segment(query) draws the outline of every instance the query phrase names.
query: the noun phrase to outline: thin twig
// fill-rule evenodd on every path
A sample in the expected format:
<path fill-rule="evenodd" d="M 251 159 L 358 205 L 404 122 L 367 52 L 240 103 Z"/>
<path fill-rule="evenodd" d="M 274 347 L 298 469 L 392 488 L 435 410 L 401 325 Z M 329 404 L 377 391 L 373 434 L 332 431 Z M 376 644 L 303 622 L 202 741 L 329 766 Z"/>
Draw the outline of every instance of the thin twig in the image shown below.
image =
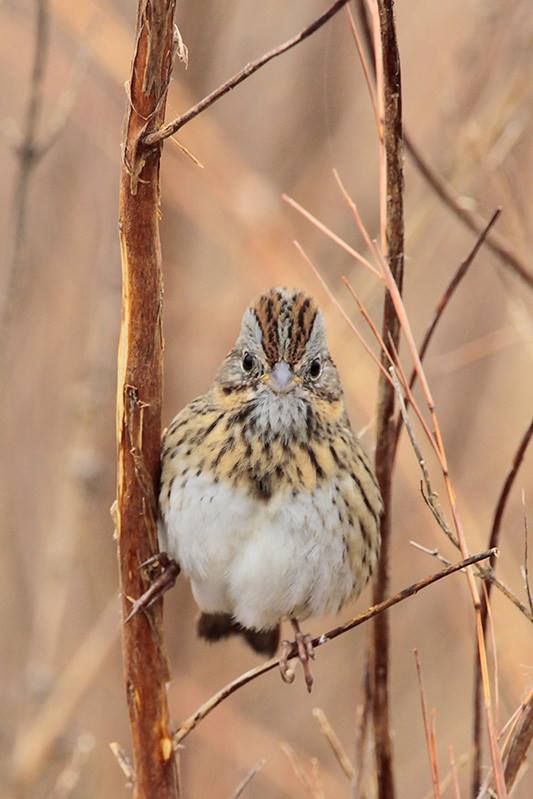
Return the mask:
<path fill-rule="evenodd" d="M 288 51 L 306 39 L 319 29 L 331 18 L 347 4 L 348 0 L 336 0 L 326 11 L 297 34 L 282 44 L 274 48 L 246 65 L 233 76 L 173 121 L 165 125 L 158 130 L 145 136 L 144 143 L 150 146 L 157 144 L 166 138 L 173 135 L 186 124 L 212 105 L 219 99 L 245 80 L 270 61 Z"/>
<path fill-rule="evenodd" d="M 127 787 L 132 787 L 135 781 L 135 775 L 133 767 L 127 754 L 118 742 L 111 742 L 109 745 L 110 749 L 116 760 L 122 772 L 126 778 Z"/>
<path fill-rule="evenodd" d="M 496 554 L 491 549 L 467 558 L 413 584 L 402 590 L 393 596 L 370 608 L 341 625 L 313 639 L 312 644 L 315 649 L 333 640 L 419 592 L 428 586 L 456 572 L 466 568 L 473 564 L 486 559 Z M 260 676 L 278 667 L 280 662 L 279 658 L 275 658 L 239 676 L 220 690 L 209 699 L 188 718 L 183 721 L 173 737 L 174 748 L 195 729 L 198 724 L 222 702 L 238 690 Z M 288 660 L 297 657 L 297 648 L 294 644 L 288 655 Z"/>
<path fill-rule="evenodd" d="M 474 246 L 466 258 L 460 265 L 455 273 L 436 306 L 433 318 L 423 338 L 419 351 L 420 361 L 423 362 L 430 343 L 432 339 L 437 326 L 441 318 L 453 295 L 469 269 L 486 238 L 490 230 L 497 220 L 501 213 L 501 208 L 497 208 L 477 240 Z M 395 457 L 397 450 L 402 427 L 402 419 L 400 414 L 396 423 L 394 449 L 394 453 L 393 457 Z M 417 371 L 413 368 L 409 381 L 409 389 L 413 388 L 417 378 Z M 406 407 L 410 406 L 408 397 L 406 401 Z"/>
<path fill-rule="evenodd" d="M 518 471 L 525 455 L 528 446 L 533 436 L 533 419 L 522 436 L 502 488 L 496 506 L 488 545 L 498 547 L 502 521 L 507 502 Z M 473 765 L 471 794 L 474 799 L 478 794 L 481 783 L 481 760 L 482 756 L 481 741 L 481 728 L 482 700 L 480 680 L 481 674 L 481 663 L 476 659 L 474 666 L 474 709 L 473 730 L 474 760 Z M 491 582 L 488 582 L 486 594 L 482 599 L 480 609 L 480 622 L 484 634 L 486 629 L 488 616 L 488 606 L 490 602 Z M 494 562 L 491 558 L 490 567 L 494 570 Z"/>
<path fill-rule="evenodd" d="M 474 567 L 476 576 L 486 582 L 490 583 L 506 597 L 529 622 L 533 622 L 533 614 L 509 588 L 509 587 L 494 575 L 491 570 L 477 565 Z M 409 541 L 409 543 L 419 550 L 434 557 L 442 563 L 447 565 L 451 562 L 442 555 L 438 549 L 434 548 L 428 548 L 414 541 Z M 459 549 L 458 542 L 449 530 L 450 535 L 449 538 L 456 548 Z"/>
<path fill-rule="evenodd" d="M 232 799 L 239 799 L 243 794 L 248 786 L 259 772 L 262 770 L 266 763 L 266 759 L 262 759 L 254 766 L 238 785 L 235 791 L 232 795 Z"/>

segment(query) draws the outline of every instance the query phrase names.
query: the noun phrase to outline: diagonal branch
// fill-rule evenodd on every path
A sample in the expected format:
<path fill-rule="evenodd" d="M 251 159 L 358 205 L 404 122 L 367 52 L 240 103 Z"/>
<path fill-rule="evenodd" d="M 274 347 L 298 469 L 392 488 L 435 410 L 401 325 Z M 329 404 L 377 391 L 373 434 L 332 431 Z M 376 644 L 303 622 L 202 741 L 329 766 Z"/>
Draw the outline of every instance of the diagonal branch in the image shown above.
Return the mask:
<path fill-rule="evenodd" d="M 303 41 L 317 31 L 331 18 L 347 4 L 348 0 L 336 0 L 328 9 L 300 32 L 284 43 L 274 48 L 246 65 L 238 72 L 200 101 L 174 120 L 159 129 L 145 136 L 144 141 L 146 145 L 154 145 L 173 135 L 186 124 L 197 116 L 245 80 L 270 61 L 288 51 Z"/>
<path fill-rule="evenodd" d="M 343 624 L 313 639 L 312 644 L 315 649 L 329 642 L 351 630 L 376 617 L 434 583 L 473 564 L 497 554 L 493 549 L 469 557 L 419 581 L 403 589 L 393 596 L 375 605 Z M 174 748 L 196 728 L 199 723 L 226 699 L 238 690 L 254 680 L 279 666 L 280 658 L 275 658 L 241 675 L 217 692 L 180 725 L 173 738 Z M 287 657 L 292 659 L 298 656 L 297 646 L 294 644 Z"/>

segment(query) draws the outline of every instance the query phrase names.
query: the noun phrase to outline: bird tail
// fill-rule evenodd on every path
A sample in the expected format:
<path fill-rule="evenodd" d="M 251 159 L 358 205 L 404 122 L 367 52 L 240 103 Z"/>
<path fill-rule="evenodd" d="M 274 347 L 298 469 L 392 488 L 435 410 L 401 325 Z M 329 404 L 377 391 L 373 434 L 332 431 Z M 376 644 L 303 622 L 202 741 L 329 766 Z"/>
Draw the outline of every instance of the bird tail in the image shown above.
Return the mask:
<path fill-rule="evenodd" d="M 236 635 L 241 636 L 256 653 L 269 657 L 273 657 L 279 645 L 280 637 L 280 624 L 271 630 L 261 631 L 253 630 L 243 627 L 235 621 L 230 614 L 219 614 L 201 613 L 197 623 L 197 632 L 199 637 L 211 643 Z"/>

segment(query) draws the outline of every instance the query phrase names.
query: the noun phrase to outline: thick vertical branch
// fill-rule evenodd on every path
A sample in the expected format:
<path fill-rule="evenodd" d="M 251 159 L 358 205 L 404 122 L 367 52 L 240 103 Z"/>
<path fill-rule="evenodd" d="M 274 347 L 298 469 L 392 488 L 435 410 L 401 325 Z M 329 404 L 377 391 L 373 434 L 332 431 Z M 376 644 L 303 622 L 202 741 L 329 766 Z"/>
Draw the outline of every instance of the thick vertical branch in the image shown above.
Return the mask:
<path fill-rule="evenodd" d="M 387 255 L 391 271 L 401 292 L 403 276 L 403 246 L 404 242 L 401 80 L 400 64 L 394 24 L 393 0 L 378 0 L 381 49 L 383 76 L 383 126 L 386 179 L 386 212 L 385 227 Z M 380 799 L 389 799 L 394 796 L 389 700 L 389 619 L 386 613 L 374 620 L 372 644 L 372 661 L 374 665 L 373 712 L 378 793 Z M 394 443 L 394 389 L 382 374 L 379 385 L 375 462 L 376 472 L 384 502 L 384 508 L 381 524 L 382 547 L 374 589 L 374 603 L 380 603 L 388 592 L 391 521 L 391 485 Z M 387 292 L 384 304 L 382 336 L 384 341 L 392 340 L 398 349 L 400 327 L 391 298 Z M 389 367 L 383 351 L 381 356 L 384 367 Z"/>
<path fill-rule="evenodd" d="M 141 137 L 162 124 L 172 67 L 174 0 L 139 0 L 135 48 L 129 85 L 129 102 L 125 122 L 119 210 L 123 287 L 121 328 L 118 363 L 117 428 L 118 460 L 116 524 L 123 617 L 130 611 L 129 599 L 140 595 L 145 587 L 139 565 L 157 551 L 156 512 L 156 495 L 159 471 L 161 419 L 162 361 L 161 305 L 162 299 L 161 256 L 158 222 L 160 146 L 149 148 L 142 144 Z M 161 634 L 161 605 L 152 611 L 139 614 L 122 628 L 124 671 L 132 740 L 135 775 L 134 796 L 138 799 L 174 799 L 179 793 L 169 725 L 166 691 L 167 669 Z"/>

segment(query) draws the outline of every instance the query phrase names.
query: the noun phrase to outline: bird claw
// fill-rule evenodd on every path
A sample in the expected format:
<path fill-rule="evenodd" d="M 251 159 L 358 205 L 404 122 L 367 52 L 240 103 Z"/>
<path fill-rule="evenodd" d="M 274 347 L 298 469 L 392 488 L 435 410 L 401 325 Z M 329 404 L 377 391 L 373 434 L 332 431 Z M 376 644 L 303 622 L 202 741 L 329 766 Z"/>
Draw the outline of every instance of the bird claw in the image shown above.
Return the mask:
<path fill-rule="evenodd" d="M 295 645 L 297 655 L 302 665 L 306 686 L 309 693 L 311 693 L 314 680 L 310 667 L 310 660 L 315 660 L 315 654 L 311 636 L 307 634 L 302 633 L 296 620 L 290 619 L 295 632 L 295 641 L 291 642 L 287 640 L 282 641 L 281 646 L 281 652 L 279 665 L 281 676 L 284 682 L 288 683 L 292 683 L 295 677 L 295 673 L 288 663 Z"/>
<path fill-rule="evenodd" d="M 173 587 L 180 572 L 180 568 L 178 564 L 165 553 L 161 552 L 149 558 L 140 565 L 140 568 L 146 570 L 152 579 L 151 583 L 147 590 L 133 602 L 130 610 L 123 623 L 127 623 L 133 618 L 142 610 L 146 610 L 159 600 L 169 589 Z M 158 572 L 157 578 L 153 575 Z"/>
<path fill-rule="evenodd" d="M 294 670 L 289 663 L 289 656 L 292 651 L 293 646 L 292 642 L 284 639 L 281 643 L 281 651 L 279 665 L 280 672 L 282 679 L 285 683 L 290 684 L 294 682 L 295 676 Z"/>

